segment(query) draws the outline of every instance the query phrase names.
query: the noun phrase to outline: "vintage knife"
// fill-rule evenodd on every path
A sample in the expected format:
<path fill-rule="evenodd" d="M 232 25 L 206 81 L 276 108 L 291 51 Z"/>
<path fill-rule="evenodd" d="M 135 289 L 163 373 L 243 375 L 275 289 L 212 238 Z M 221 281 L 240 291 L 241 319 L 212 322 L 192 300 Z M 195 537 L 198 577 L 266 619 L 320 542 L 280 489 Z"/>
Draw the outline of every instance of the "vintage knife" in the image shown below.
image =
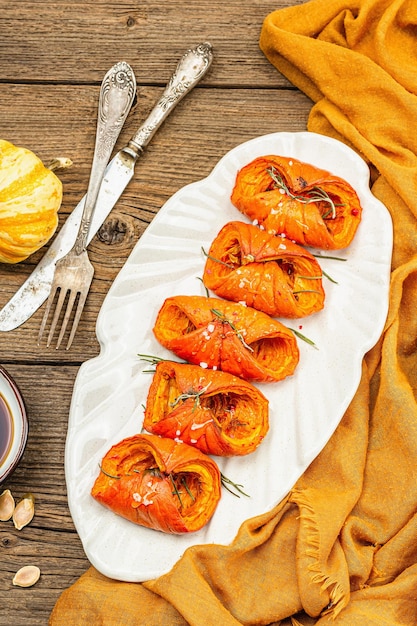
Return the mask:
<path fill-rule="evenodd" d="M 212 46 L 206 42 L 186 52 L 179 62 L 162 95 L 148 117 L 125 147 L 120 150 L 109 163 L 101 185 L 96 208 L 90 227 L 88 239 L 89 243 L 115 205 L 134 174 L 135 163 L 159 127 L 182 98 L 187 95 L 205 74 L 212 63 Z M 47 251 L 32 273 L 6 305 L 0 310 L 0 331 L 9 331 L 15 329 L 31 317 L 49 296 L 56 262 L 70 250 L 74 243 L 77 234 L 85 200 L 84 196 L 69 216 Z"/>

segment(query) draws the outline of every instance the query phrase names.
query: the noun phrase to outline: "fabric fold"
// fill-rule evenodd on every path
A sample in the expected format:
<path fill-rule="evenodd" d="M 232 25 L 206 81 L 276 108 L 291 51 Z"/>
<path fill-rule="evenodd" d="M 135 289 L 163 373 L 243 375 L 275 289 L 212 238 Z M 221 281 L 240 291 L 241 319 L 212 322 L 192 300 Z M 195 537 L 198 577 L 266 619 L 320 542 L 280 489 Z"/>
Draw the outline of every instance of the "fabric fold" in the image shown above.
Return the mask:
<path fill-rule="evenodd" d="M 335 617 L 349 602 L 349 578 L 347 568 L 343 566 L 343 557 L 339 543 L 335 542 L 332 546 L 331 551 L 327 556 L 327 562 L 323 563 L 323 550 L 321 532 L 320 514 L 314 496 L 314 491 L 310 494 L 299 491 L 294 491 L 291 496 L 291 500 L 299 507 L 300 528 L 298 534 L 298 543 L 297 556 L 299 564 L 298 571 L 302 605 L 307 613 L 312 616 L 325 615 L 331 611 Z M 317 597 L 312 598 L 311 588 L 316 587 Z M 323 609 L 323 597 L 327 598 Z M 337 571 L 339 576 L 333 574 Z"/>

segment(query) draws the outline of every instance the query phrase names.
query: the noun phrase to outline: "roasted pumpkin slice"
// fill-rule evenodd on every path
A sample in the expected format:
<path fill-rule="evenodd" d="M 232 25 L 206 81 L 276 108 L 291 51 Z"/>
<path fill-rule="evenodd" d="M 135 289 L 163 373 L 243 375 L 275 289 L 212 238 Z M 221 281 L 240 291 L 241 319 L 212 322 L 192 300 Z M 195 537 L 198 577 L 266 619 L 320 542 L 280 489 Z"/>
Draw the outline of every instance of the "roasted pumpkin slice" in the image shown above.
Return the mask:
<path fill-rule="evenodd" d="M 220 297 L 237 302 L 243 302 L 252 307 L 274 317 L 301 318 L 321 310 L 324 306 L 325 294 L 322 283 L 322 271 L 314 256 L 304 248 L 287 239 L 283 239 L 267 233 L 252 224 L 235 221 L 225 224 L 211 245 L 206 262 L 203 278 L 204 285 Z"/>
<path fill-rule="evenodd" d="M 278 381 L 293 374 L 299 360 L 299 350 L 294 334 L 280 322 L 259 311 L 240 303 L 236 303 L 214 298 L 184 295 L 167 298 L 159 311 L 153 330 L 156 338 L 162 345 L 182 359 L 205 368 L 222 370 L 249 381 L 268 382 Z"/>
<path fill-rule="evenodd" d="M 257 157 L 238 172 L 231 198 L 232 203 L 246 216 L 272 234 L 282 234 L 300 244 L 321 249 L 340 249 L 350 246 L 361 220 L 362 209 L 358 195 L 349 183 L 343 179 L 317 167 L 291 158 L 273 155 Z"/>
<path fill-rule="evenodd" d="M 180 440 L 196 447 L 204 453 L 222 456 L 245 455 L 254 451 L 262 441 L 268 430 L 268 399 L 252 384 L 237 377 L 222 371 L 204 370 L 200 366 L 161 360 L 156 367 L 156 371 L 149 389 L 145 411 L 144 428 L 151 433 Z"/>
<path fill-rule="evenodd" d="M 101 469 L 92 489 L 92 496 L 99 502 L 117 514 L 137 524 L 167 533 L 180 534 L 200 530 L 211 518 L 221 497 L 221 474 L 215 462 L 197 449 L 184 443 L 179 443 L 171 439 L 147 434 L 139 434 L 123 440 L 112 447 L 102 460 Z"/>

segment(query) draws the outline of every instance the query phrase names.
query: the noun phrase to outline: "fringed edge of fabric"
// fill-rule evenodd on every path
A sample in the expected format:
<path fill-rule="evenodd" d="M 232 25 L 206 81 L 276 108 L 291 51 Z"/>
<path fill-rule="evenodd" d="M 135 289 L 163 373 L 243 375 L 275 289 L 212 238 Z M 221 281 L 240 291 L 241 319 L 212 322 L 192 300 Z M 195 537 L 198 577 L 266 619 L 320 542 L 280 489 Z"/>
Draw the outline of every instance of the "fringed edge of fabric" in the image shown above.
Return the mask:
<path fill-rule="evenodd" d="M 321 612 L 321 616 L 331 615 L 334 620 L 342 609 L 348 604 L 350 594 L 346 592 L 341 583 L 329 574 L 324 572 L 325 567 L 322 560 L 320 531 L 314 507 L 309 500 L 306 493 L 298 490 L 293 490 L 290 495 L 289 500 L 298 506 L 300 513 L 299 517 L 300 521 L 300 526 L 304 526 L 303 533 L 307 538 L 307 542 L 309 547 L 304 550 L 304 554 L 309 558 L 310 562 L 307 567 L 308 572 L 311 574 L 310 579 L 312 583 L 320 586 L 320 591 L 328 593 L 330 600 L 328 604 Z"/>

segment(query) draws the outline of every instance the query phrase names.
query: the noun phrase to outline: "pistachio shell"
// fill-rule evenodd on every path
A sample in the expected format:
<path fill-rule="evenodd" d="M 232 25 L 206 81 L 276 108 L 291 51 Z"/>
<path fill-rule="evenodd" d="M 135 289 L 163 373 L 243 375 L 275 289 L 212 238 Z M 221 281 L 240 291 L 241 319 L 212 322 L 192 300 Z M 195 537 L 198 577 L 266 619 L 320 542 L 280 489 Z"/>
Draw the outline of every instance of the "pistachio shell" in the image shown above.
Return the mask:
<path fill-rule="evenodd" d="M 24 527 L 30 523 L 34 516 L 35 509 L 34 508 L 34 496 L 29 493 L 23 496 L 16 506 L 13 513 L 13 522 L 16 529 L 20 530 Z"/>
<path fill-rule="evenodd" d="M 29 587 L 35 584 L 39 579 L 41 573 L 39 567 L 31 565 L 27 565 L 19 569 L 16 573 L 13 579 L 13 585 L 23 587 Z"/>
<path fill-rule="evenodd" d="M 12 494 L 10 490 L 6 489 L 1 493 L 0 498 L 0 521 L 6 521 L 10 520 L 12 516 L 15 509 L 15 502 Z"/>

